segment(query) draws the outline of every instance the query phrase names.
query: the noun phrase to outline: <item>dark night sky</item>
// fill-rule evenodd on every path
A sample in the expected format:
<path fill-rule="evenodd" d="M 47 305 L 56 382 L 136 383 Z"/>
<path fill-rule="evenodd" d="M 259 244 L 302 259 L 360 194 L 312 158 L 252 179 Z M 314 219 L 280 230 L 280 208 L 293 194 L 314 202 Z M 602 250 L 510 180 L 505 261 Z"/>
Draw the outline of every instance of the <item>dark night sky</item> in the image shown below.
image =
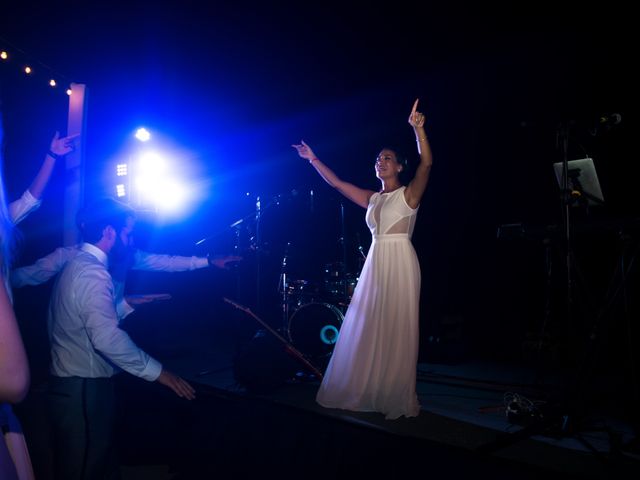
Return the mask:
<path fill-rule="evenodd" d="M 556 145 L 557 126 L 571 123 L 568 158 L 593 157 L 608 206 L 594 212 L 599 219 L 636 218 L 638 210 L 631 143 L 635 114 L 630 105 L 636 86 L 633 68 L 631 14 L 614 2 L 593 6 L 560 6 L 529 2 L 515 6 L 388 2 L 376 6 L 368 2 L 311 2 L 208 3 L 183 2 L 90 2 L 37 6 L 22 2 L 0 18 L 0 39 L 72 81 L 88 85 L 89 103 L 86 143 L 88 196 L 106 188 L 100 174 L 134 128 L 144 123 L 190 151 L 194 172 L 215 186 L 187 220 L 149 229 L 140 238 L 157 251 L 195 254 L 194 241 L 212 234 L 212 250 L 225 248 L 229 223 L 252 212 L 253 204 L 241 195 L 247 191 L 268 198 L 296 190 L 298 194 L 265 214 L 263 225 L 271 256 L 280 258 L 284 242 L 292 240 L 300 277 L 312 277 L 336 257 L 340 202 L 289 146 L 303 137 L 341 176 L 367 188 L 377 188 L 372 161 L 382 145 L 395 145 L 416 159 L 413 135 L 406 121 L 413 100 L 419 97 L 434 153 L 433 176 L 420 212 L 414 240 L 423 268 L 424 335 L 434 332 L 441 317 L 462 316 L 469 331 L 486 340 L 506 322 L 515 301 L 523 323 L 539 321 L 542 283 L 541 248 L 535 245 L 505 246 L 495 240 L 498 225 L 523 221 L 539 226 L 559 223 L 559 200 L 550 165 L 563 157 Z M 5 179 L 10 195 L 19 195 L 29 181 L 53 131 L 65 128 L 66 99 L 13 72 L 12 65 L 2 65 L 2 100 L 5 129 Z M 55 224 L 41 219 L 60 210 L 60 178 L 53 181 L 42 210 L 23 224 L 25 262 L 60 244 Z M 355 243 L 369 244 L 362 212 L 345 203 L 346 235 L 350 246 L 348 263 L 356 263 Z M 624 119 L 616 128 L 592 131 L 600 116 L 616 112 Z M 314 211 L 309 208 L 308 191 L 316 192 Z M 158 282 L 179 297 L 176 284 Z"/>

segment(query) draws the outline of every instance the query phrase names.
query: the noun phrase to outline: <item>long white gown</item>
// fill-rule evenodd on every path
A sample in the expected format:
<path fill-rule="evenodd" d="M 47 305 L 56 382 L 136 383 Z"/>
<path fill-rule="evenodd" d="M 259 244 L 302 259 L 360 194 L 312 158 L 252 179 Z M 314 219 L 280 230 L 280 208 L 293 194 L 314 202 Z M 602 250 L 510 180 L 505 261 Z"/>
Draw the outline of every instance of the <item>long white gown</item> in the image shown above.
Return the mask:
<path fill-rule="evenodd" d="M 316 397 L 317 402 L 324 407 L 360 411 L 382 412 L 387 419 L 418 416 L 420 409 L 416 389 L 416 380 L 419 338 L 419 303 L 421 274 L 418 260 L 411 239 L 418 210 L 408 206 L 404 197 L 405 186 L 389 193 L 376 193 L 370 198 L 366 218 L 373 240 L 339 333 L 337 341 Z"/>

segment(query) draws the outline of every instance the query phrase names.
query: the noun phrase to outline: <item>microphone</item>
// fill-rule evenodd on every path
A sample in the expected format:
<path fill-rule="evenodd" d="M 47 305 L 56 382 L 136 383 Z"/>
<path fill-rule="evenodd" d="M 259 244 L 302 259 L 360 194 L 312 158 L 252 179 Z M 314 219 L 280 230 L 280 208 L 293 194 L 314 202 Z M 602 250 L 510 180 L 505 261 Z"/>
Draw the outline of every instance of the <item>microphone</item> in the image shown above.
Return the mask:
<path fill-rule="evenodd" d="M 357 243 L 358 244 L 357 248 L 361 256 L 365 259 L 366 259 L 366 255 L 364 254 L 363 247 L 361 244 L 361 242 L 359 233 L 356 233 Z"/>
<path fill-rule="evenodd" d="M 598 121 L 598 124 L 602 126 L 612 126 L 617 125 L 621 123 L 622 119 L 621 115 L 618 113 L 611 113 L 613 114 L 605 115 L 601 116 Z"/>
<path fill-rule="evenodd" d="M 287 264 L 288 255 L 288 251 L 291 244 L 291 242 L 287 242 L 285 249 L 284 255 L 282 261 L 282 265 L 281 263 L 282 268 L 285 268 Z"/>
<path fill-rule="evenodd" d="M 620 124 L 622 120 L 622 116 L 618 113 L 613 113 L 606 115 L 601 115 L 598 120 L 593 127 L 589 129 L 589 133 L 593 136 L 596 136 L 604 132 L 606 132 L 616 125 Z"/>
<path fill-rule="evenodd" d="M 281 271 L 279 280 L 278 291 L 284 294 L 286 299 L 287 291 L 287 270 L 286 266 L 287 266 L 288 253 L 291 242 L 287 242 L 282 260 L 281 267 Z M 283 302 L 283 309 L 286 313 L 286 302 Z"/>

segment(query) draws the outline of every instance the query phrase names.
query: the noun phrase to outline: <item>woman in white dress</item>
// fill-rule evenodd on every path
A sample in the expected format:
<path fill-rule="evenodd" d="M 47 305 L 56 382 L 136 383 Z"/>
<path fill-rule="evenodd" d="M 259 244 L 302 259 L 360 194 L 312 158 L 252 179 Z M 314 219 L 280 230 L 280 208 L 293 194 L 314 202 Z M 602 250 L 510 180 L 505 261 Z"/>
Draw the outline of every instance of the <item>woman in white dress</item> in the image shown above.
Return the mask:
<path fill-rule="evenodd" d="M 305 142 L 293 146 L 301 157 L 307 159 L 327 183 L 358 205 L 366 209 L 366 221 L 372 233 L 372 243 L 341 327 L 339 335 L 316 398 L 317 402 L 324 407 L 369 412 L 380 412 L 388 419 L 417 416 L 420 411 L 416 390 L 416 375 L 419 341 L 419 303 L 421 274 L 418 260 L 411 241 L 418 208 L 427 185 L 432 163 L 431 149 L 424 128 L 424 115 L 417 110 L 418 99 L 412 108 L 408 121 L 415 134 L 420 161 L 413 179 L 405 187 L 398 177 L 404 167 L 393 150 L 383 149 L 376 159 L 375 172 L 382 185 L 379 192 L 361 188 L 342 180 L 318 158 Z"/>

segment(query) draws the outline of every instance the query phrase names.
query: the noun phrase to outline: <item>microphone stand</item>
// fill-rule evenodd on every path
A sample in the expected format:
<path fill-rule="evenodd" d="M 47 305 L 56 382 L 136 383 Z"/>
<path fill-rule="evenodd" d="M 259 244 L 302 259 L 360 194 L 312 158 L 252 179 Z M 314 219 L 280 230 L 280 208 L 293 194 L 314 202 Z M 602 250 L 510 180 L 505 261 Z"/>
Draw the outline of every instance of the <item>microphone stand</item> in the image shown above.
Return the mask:
<path fill-rule="evenodd" d="M 256 196 L 255 225 L 255 235 L 256 243 L 255 247 L 256 255 L 256 309 L 260 311 L 261 297 L 260 275 L 261 269 L 261 252 L 262 248 L 261 241 L 261 201 L 260 196 Z"/>
<path fill-rule="evenodd" d="M 279 205 L 281 200 L 293 197 L 297 195 L 297 190 L 292 190 L 290 194 L 284 195 L 281 194 L 273 196 L 263 207 L 260 195 L 256 197 L 255 212 L 255 240 L 256 262 L 256 309 L 260 310 L 261 298 L 261 283 L 260 279 L 261 275 L 262 249 L 262 233 L 261 229 L 262 211 L 274 205 Z"/>
<path fill-rule="evenodd" d="M 289 309 L 289 305 L 288 296 L 289 296 L 288 287 L 287 273 L 286 269 L 287 265 L 288 253 L 291 242 L 287 242 L 284 255 L 282 260 L 281 267 L 281 271 L 279 283 L 279 289 L 282 295 L 282 328 L 285 332 L 288 328 Z"/>
<path fill-rule="evenodd" d="M 569 185 L 568 156 L 568 148 L 569 124 L 564 125 L 561 123 L 558 128 L 558 141 L 561 145 L 563 169 L 562 182 L 562 194 L 561 196 L 563 204 L 563 226 L 565 238 L 565 257 L 567 298 L 566 299 L 567 328 L 568 340 L 570 342 L 573 323 L 572 321 L 573 291 L 572 264 L 571 233 L 570 215 L 571 197 Z"/>
<path fill-rule="evenodd" d="M 344 207 L 344 203 L 340 200 L 340 238 L 342 261 L 341 275 L 342 289 L 342 295 L 343 299 L 346 299 L 348 294 L 347 275 L 346 276 L 347 268 L 347 251 L 345 239 L 345 224 Z"/>
<path fill-rule="evenodd" d="M 241 231 L 243 220 L 244 219 L 240 219 L 232 224 L 230 227 L 234 229 L 234 253 L 239 256 L 241 255 Z M 239 274 L 238 269 L 234 269 L 235 271 L 236 294 L 238 298 L 240 298 L 241 288 L 241 277 Z"/>

